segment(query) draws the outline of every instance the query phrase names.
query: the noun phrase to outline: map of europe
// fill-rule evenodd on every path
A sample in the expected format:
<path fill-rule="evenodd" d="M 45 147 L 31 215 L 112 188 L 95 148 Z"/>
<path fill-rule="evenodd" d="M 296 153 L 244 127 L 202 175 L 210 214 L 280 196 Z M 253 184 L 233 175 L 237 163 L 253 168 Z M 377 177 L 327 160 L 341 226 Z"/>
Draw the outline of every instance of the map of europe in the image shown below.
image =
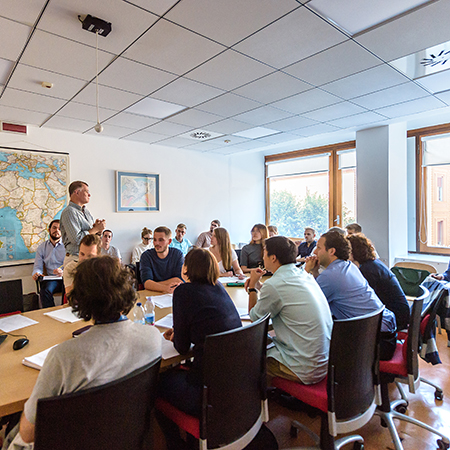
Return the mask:
<path fill-rule="evenodd" d="M 48 226 L 51 221 L 60 217 L 61 212 L 67 201 L 68 155 L 47 152 L 0 148 L 0 265 L 15 263 L 25 260 L 33 259 L 37 248 L 47 237 Z"/>

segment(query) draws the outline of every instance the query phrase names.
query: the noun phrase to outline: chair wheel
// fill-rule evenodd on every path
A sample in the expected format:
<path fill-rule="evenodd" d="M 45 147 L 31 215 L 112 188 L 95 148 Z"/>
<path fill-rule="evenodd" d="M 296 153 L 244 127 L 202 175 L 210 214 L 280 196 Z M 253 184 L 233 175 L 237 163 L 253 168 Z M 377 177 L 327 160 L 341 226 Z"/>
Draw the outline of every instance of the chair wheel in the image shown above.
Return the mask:
<path fill-rule="evenodd" d="M 446 443 L 441 439 L 439 439 L 438 438 L 437 443 L 439 450 L 445 450 L 449 449 L 450 445 L 450 444 Z"/>
<path fill-rule="evenodd" d="M 382 418 L 381 417 L 380 422 L 382 427 L 387 428 L 387 424 L 385 420 Z"/>
<path fill-rule="evenodd" d="M 407 410 L 407 406 L 403 405 L 397 405 L 399 406 L 395 407 L 395 411 L 399 412 L 397 413 L 405 414 Z"/>
<path fill-rule="evenodd" d="M 360 442 L 354 442 L 353 449 L 354 450 L 364 450 L 364 444 Z"/>
<path fill-rule="evenodd" d="M 298 432 L 299 432 L 298 428 L 297 428 L 293 425 L 291 425 L 290 430 L 290 436 L 293 438 L 297 438 L 298 436 Z"/>
<path fill-rule="evenodd" d="M 442 390 L 436 390 L 434 396 L 436 400 L 441 401 L 443 400 L 444 396 L 444 395 Z"/>

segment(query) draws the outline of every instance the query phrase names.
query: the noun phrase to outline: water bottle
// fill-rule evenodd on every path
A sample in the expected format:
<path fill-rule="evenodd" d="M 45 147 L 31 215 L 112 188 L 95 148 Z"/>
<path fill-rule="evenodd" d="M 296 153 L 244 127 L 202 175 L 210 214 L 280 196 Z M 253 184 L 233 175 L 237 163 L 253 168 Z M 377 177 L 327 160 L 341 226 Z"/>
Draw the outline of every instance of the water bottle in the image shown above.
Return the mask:
<path fill-rule="evenodd" d="M 145 324 L 145 316 L 144 309 L 141 302 L 137 302 L 133 310 L 133 321 L 136 322 L 134 323 Z"/>
<path fill-rule="evenodd" d="M 146 297 L 146 302 L 144 306 L 145 322 L 146 325 L 154 325 L 155 321 L 154 303 L 153 302 L 151 298 L 152 297 Z"/>

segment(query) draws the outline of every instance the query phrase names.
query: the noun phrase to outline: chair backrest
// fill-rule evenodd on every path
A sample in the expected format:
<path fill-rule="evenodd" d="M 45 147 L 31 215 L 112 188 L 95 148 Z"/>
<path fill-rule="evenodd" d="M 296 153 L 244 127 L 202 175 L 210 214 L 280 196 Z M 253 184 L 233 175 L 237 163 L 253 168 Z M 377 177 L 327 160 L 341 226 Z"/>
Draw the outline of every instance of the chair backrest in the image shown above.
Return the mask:
<path fill-rule="evenodd" d="M 263 402 L 266 398 L 266 345 L 269 314 L 250 325 L 214 335 L 207 336 L 205 341 L 203 361 L 203 379 L 204 387 L 203 394 L 202 417 L 200 424 L 200 439 L 207 439 L 208 448 L 217 448 L 235 441 L 242 437 L 254 426 L 261 414 Z"/>
<path fill-rule="evenodd" d="M 375 387 L 378 383 L 379 339 L 383 306 L 375 312 L 359 317 L 334 321 L 330 346 L 327 386 L 328 392 L 328 411 L 336 414 L 336 419 L 342 421 L 356 417 L 368 409 L 373 404 L 375 396 Z"/>
<path fill-rule="evenodd" d="M 16 280 L 9 280 L 0 282 L 0 314 L 6 314 L 19 311 L 23 313 L 23 302 L 22 279 Z"/>
<path fill-rule="evenodd" d="M 402 289 L 406 295 L 416 297 L 421 295 L 421 292 L 419 288 L 420 285 L 430 273 L 429 271 L 421 269 L 407 268 L 403 267 L 399 267 L 393 266 L 391 270 L 397 278 Z"/>
<path fill-rule="evenodd" d="M 405 261 L 403 262 L 398 262 L 394 264 L 394 267 L 412 268 L 415 269 L 423 270 L 427 271 L 431 273 L 436 273 L 437 269 L 432 264 L 416 262 Z"/>
<path fill-rule="evenodd" d="M 35 441 L 35 450 L 74 450 L 95 448 L 113 450 L 136 450 L 144 448 L 148 448 L 151 410 L 154 404 L 157 379 L 161 358 L 154 361 L 124 377 L 101 386 L 91 388 L 74 393 L 38 400 L 37 407 Z"/>
<path fill-rule="evenodd" d="M 423 305 L 421 314 L 422 320 L 420 332 L 422 342 L 425 342 L 432 337 L 434 337 L 434 332 L 436 325 L 436 316 L 443 302 L 448 294 L 447 289 L 442 289 L 435 297 L 432 301 L 427 304 L 425 308 Z M 429 317 L 425 325 L 424 322 L 425 317 Z"/>

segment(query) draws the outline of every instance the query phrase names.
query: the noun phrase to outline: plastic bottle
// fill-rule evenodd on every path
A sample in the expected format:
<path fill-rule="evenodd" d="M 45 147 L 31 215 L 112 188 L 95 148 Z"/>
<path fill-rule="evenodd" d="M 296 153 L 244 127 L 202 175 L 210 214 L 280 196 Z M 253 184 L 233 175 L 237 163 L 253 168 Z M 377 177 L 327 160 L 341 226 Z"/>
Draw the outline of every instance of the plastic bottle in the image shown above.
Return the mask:
<path fill-rule="evenodd" d="M 154 303 L 153 302 L 151 298 L 152 297 L 146 297 L 146 302 L 144 306 L 145 322 L 146 325 L 154 325 L 155 321 Z"/>
<path fill-rule="evenodd" d="M 133 310 L 133 321 L 136 323 L 145 324 L 145 316 L 144 309 L 141 302 L 137 302 Z"/>

